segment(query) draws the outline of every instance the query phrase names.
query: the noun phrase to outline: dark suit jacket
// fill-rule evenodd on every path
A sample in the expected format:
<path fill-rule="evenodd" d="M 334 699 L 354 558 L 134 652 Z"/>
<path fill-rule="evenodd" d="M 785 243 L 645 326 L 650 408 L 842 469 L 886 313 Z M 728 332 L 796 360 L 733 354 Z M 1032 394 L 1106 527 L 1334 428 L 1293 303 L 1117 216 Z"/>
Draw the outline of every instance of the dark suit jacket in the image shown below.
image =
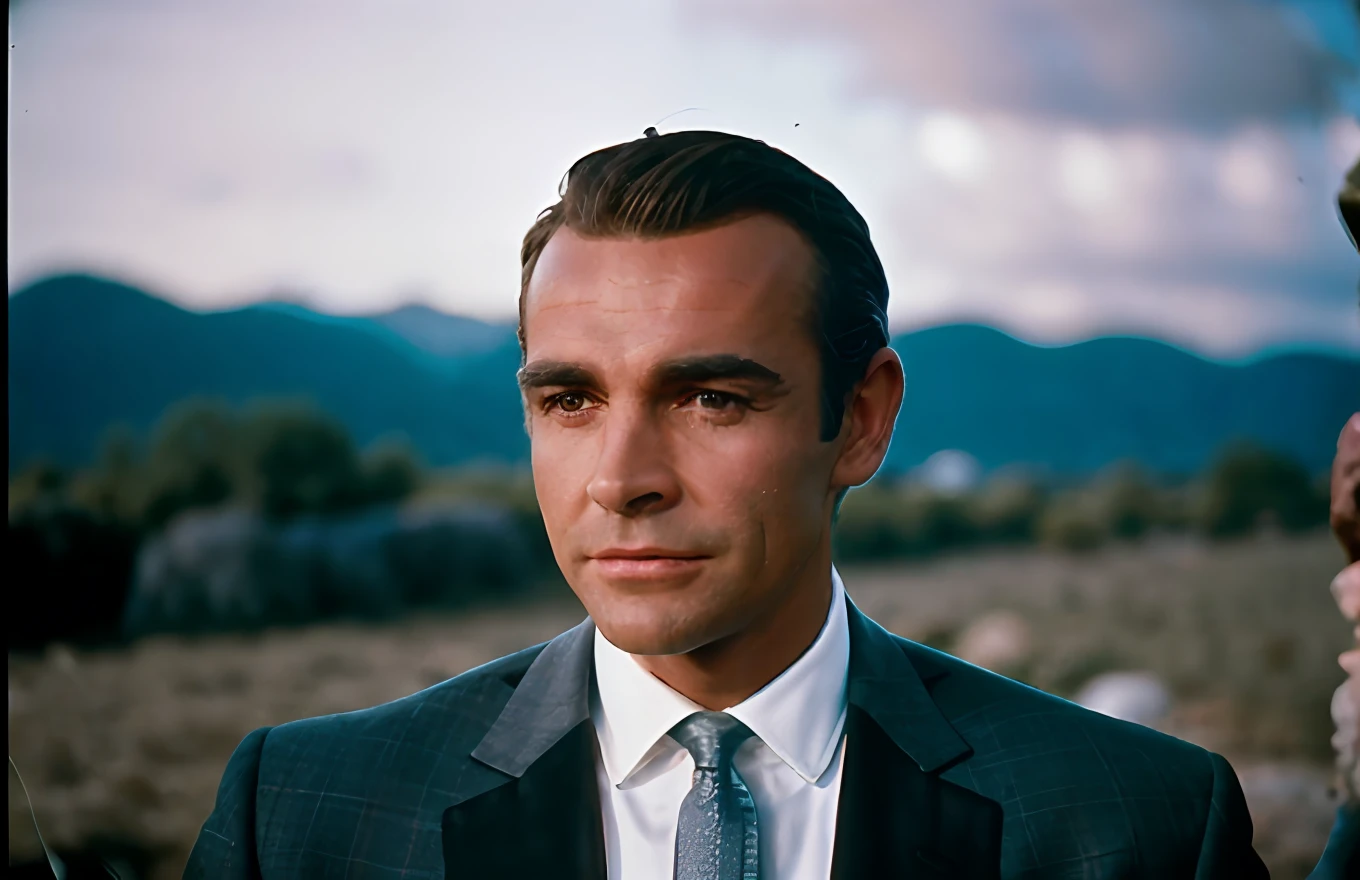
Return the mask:
<path fill-rule="evenodd" d="M 1309 876 L 1309 880 L 1350 880 L 1360 876 L 1360 803 L 1349 803 L 1340 808 L 1326 848 L 1318 864 Z"/>
<path fill-rule="evenodd" d="M 851 647 L 846 753 L 834 848 L 834 878 L 1252 878 L 1268 876 L 1251 845 L 1251 825 L 1237 778 L 1223 758 L 1160 733 L 1100 715 L 888 633 L 849 604 Z M 379 707 L 256 730 L 243 741 L 227 765 L 214 810 L 203 827 L 186 869 L 186 878 L 365 878 L 606 877 L 595 763 L 598 748 L 588 712 L 594 628 L 589 620 L 549 642 L 493 662 L 411 696 Z"/>

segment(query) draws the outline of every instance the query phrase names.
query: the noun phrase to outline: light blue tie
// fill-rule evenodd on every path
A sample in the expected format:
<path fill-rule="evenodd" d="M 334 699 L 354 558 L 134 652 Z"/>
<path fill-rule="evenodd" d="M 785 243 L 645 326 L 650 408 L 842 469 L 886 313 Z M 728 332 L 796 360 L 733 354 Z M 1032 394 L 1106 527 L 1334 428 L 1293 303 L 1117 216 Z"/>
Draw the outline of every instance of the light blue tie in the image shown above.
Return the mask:
<path fill-rule="evenodd" d="M 740 745 L 754 733 L 734 717 L 721 712 L 701 711 L 690 716 L 670 730 L 670 736 L 688 750 L 695 763 L 692 787 L 682 803 L 678 820 L 675 854 L 675 880 L 759 880 L 759 854 L 755 805 L 748 789 L 733 766 L 733 758 Z"/>

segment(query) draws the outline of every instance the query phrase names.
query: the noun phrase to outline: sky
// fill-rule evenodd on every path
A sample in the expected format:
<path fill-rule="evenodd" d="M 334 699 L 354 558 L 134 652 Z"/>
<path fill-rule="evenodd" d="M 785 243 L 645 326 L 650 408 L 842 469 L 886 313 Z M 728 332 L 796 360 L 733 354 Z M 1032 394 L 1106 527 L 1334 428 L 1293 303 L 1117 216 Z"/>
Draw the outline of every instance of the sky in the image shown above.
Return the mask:
<path fill-rule="evenodd" d="M 1286 345 L 1360 350 L 1360 259 L 1341 230 L 1334 201 L 1346 168 L 1360 155 L 1360 27 L 1348 0 L 984 0 L 642 0 L 455 2 L 451 0 L 31 0 L 10 4 L 9 291 L 52 271 L 89 270 L 136 282 L 191 308 L 218 309 L 279 297 L 338 314 L 374 313 L 414 301 L 481 318 L 514 319 L 520 240 L 573 161 L 588 151 L 640 136 L 644 129 L 723 129 L 762 139 L 794 155 L 838 185 L 866 217 L 891 282 L 890 319 L 896 331 L 954 321 L 982 321 L 1033 342 L 1057 344 L 1109 333 L 1152 336 L 1216 357 L 1240 357 Z"/>

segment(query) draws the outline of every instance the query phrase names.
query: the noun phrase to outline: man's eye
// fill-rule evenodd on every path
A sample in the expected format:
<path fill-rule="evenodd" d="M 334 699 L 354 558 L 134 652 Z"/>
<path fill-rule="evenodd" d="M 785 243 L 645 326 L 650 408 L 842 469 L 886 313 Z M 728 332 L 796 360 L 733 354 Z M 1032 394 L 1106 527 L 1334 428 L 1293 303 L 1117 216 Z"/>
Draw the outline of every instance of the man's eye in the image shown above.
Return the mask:
<path fill-rule="evenodd" d="M 690 394 L 684 402 L 694 401 L 703 409 L 718 411 L 723 410 L 735 405 L 742 405 L 745 401 L 739 395 L 708 389 Z"/>
<path fill-rule="evenodd" d="M 590 402 L 588 396 L 579 392 L 564 392 L 549 397 L 545 402 L 545 410 L 556 409 L 565 414 L 574 414 L 581 413 L 587 410 Z"/>

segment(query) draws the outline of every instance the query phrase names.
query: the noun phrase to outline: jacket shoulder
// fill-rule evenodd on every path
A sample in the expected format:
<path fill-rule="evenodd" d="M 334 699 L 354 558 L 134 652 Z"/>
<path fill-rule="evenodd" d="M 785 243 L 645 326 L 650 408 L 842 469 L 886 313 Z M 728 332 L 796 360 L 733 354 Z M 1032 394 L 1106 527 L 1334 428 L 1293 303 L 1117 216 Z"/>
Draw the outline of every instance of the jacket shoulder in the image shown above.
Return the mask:
<path fill-rule="evenodd" d="M 441 809 L 469 789 L 484 789 L 496 783 L 502 774 L 470 758 L 543 645 L 501 658 L 409 696 L 366 709 L 290 722 L 267 731 L 259 745 L 253 824 L 261 830 L 255 845 L 262 874 L 278 876 L 321 876 L 328 866 L 361 859 L 413 878 L 437 878 L 442 867 L 439 843 Z M 387 863 L 394 854 L 401 854 L 396 864 Z"/>
<path fill-rule="evenodd" d="M 1003 858 L 1007 864 L 1029 871 L 1064 862 L 1109 862 L 1112 870 L 1124 862 L 1165 870 L 1167 876 L 1193 874 L 1214 800 L 1225 771 L 1234 790 L 1238 784 L 1223 759 L 1198 746 L 1144 726 L 1112 718 L 921 645 L 898 638 L 941 712 L 970 747 L 972 755 L 944 773 L 945 778 L 999 802 L 1004 812 Z"/>
<path fill-rule="evenodd" d="M 1197 780 L 1205 792 L 1212 787 L 1213 769 L 1208 752 L 1200 747 L 1142 725 L 1112 718 L 1057 696 L 981 668 L 937 650 L 894 636 L 920 675 L 937 706 L 979 755 L 1002 748 L 1013 749 L 1029 742 L 1050 746 L 1060 743 L 1093 743 L 1097 745 L 1139 749 L 1158 761 L 1198 772 Z"/>
<path fill-rule="evenodd" d="M 504 703 L 544 645 L 540 644 L 494 660 L 415 693 L 369 708 L 288 722 L 271 730 L 268 745 L 273 746 L 286 740 L 313 741 L 364 735 L 399 735 L 408 727 L 429 721 L 428 715 L 434 714 L 460 728 L 490 728 Z"/>
<path fill-rule="evenodd" d="M 457 766 L 469 763 L 469 755 L 494 722 L 521 678 L 545 645 L 538 645 L 500 658 L 408 696 L 365 709 L 293 721 L 271 729 L 263 744 L 259 770 L 262 789 L 281 779 L 288 779 L 288 788 L 308 788 L 309 781 L 324 780 L 328 791 L 343 791 L 357 797 L 376 797 L 375 787 L 398 787 L 405 781 L 428 783 L 432 774 L 457 773 Z"/>

